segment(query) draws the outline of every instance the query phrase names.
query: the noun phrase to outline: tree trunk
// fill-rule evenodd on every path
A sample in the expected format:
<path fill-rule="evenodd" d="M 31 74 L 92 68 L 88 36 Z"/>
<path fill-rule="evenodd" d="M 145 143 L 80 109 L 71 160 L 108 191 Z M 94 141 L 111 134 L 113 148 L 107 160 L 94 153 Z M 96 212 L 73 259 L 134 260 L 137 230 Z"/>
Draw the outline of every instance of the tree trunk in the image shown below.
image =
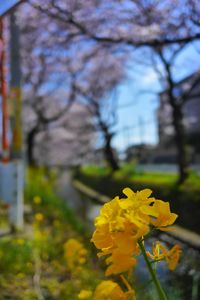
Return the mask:
<path fill-rule="evenodd" d="M 27 157 L 28 165 L 33 166 L 35 165 L 34 152 L 34 147 L 35 137 L 38 131 L 38 127 L 37 126 L 35 127 L 28 133 L 27 138 Z"/>
<path fill-rule="evenodd" d="M 173 124 L 175 132 L 175 141 L 177 148 L 177 160 L 179 173 L 178 184 L 182 184 L 186 179 L 188 175 L 188 162 L 186 150 L 186 146 L 185 148 L 186 142 L 185 131 L 183 123 L 183 115 L 182 110 L 180 106 L 173 106 Z"/>
<path fill-rule="evenodd" d="M 105 143 L 104 152 L 106 160 L 109 166 L 111 167 L 112 171 L 116 171 L 119 170 L 119 165 L 117 160 L 113 152 L 112 145 L 111 147 L 112 134 L 108 133 L 107 132 L 104 136 L 105 139 Z"/>
<path fill-rule="evenodd" d="M 99 110 L 98 106 L 96 112 L 96 116 L 98 120 L 98 122 L 99 128 L 100 128 L 104 138 L 104 152 L 105 158 L 108 164 L 111 168 L 113 172 L 114 172 L 120 169 L 117 159 L 113 151 L 111 141 L 112 143 L 113 133 L 111 133 L 107 124 L 102 120 Z"/>

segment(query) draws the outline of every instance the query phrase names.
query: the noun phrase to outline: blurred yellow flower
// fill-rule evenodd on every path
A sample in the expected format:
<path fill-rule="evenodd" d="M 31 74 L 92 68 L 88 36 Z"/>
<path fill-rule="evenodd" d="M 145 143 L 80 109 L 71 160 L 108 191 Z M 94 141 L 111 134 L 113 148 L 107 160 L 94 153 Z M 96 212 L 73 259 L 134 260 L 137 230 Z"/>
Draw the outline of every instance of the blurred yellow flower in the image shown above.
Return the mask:
<path fill-rule="evenodd" d="M 35 216 L 35 220 L 38 222 L 42 222 L 44 219 L 44 215 L 41 213 L 36 213 Z"/>
<path fill-rule="evenodd" d="M 24 273 L 20 272 L 17 274 L 17 278 L 20 279 L 24 279 L 26 276 Z"/>
<path fill-rule="evenodd" d="M 67 264 L 68 268 L 72 271 L 81 264 L 81 265 L 85 263 L 86 261 L 87 250 L 84 248 L 83 244 L 78 241 L 78 240 L 71 238 L 64 244 L 64 254 Z"/>
<path fill-rule="evenodd" d="M 34 240 L 38 242 L 42 241 L 43 239 L 43 234 L 39 229 L 38 231 L 37 226 L 34 231 Z"/>
<path fill-rule="evenodd" d="M 62 224 L 61 223 L 60 221 L 56 219 L 56 220 L 53 221 L 53 226 L 58 227 Z"/>
<path fill-rule="evenodd" d="M 167 249 L 163 247 L 165 246 L 162 246 L 162 250 L 165 256 L 165 257 L 169 270 L 174 270 L 176 267 L 180 258 L 181 252 L 181 247 L 178 245 L 174 245 L 176 246 L 173 246 L 168 252 Z"/>
<path fill-rule="evenodd" d="M 33 263 L 31 262 L 27 262 L 26 265 L 28 268 L 32 268 L 33 267 Z"/>
<path fill-rule="evenodd" d="M 17 239 L 16 242 L 16 244 L 20 245 L 24 245 L 25 242 L 24 239 Z"/>
<path fill-rule="evenodd" d="M 35 196 L 33 199 L 34 204 L 38 204 L 37 205 L 41 204 L 42 201 L 40 196 Z"/>
<path fill-rule="evenodd" d="M 130 295 L 130 291 L 128 292 L 123 292 L 120 286 L 116 283 L 110 280 L 104 280 L 106 281 L 102 281 L 96 288 L 94 294 L 94 300 L 127 300 Z"/>
<path fill-rule="evenodd" d="M 80 257 L 78 261 L 81 265 L 82 264 L 86 263 L 86 259 L 82 257 L 81 258 Z"/>
<path fill-rule="evenodd" d="M 78 293 L 78 298 L 81 299 L 87 299 L 91 297 L 92 296 L 92 292 L 89 290 L 81 290 L 79 294 Z"/>

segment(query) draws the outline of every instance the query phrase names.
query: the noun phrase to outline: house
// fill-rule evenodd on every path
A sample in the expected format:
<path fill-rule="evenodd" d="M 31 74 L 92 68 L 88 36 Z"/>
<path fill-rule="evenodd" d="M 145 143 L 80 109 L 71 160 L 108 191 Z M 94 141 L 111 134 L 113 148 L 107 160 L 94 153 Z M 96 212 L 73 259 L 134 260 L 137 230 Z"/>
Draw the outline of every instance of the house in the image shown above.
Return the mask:
<path fill-rule="evenodd" d="M 140 164 L 145 164 L 152 163 L 154 162 L 155 154 L 155 145 L 147 144 L 139 144 L 137 145 L 133 145 L 129 146 L 126 150 L 126 161 L 129 162 L 133 160 L 135 160 Z"/>

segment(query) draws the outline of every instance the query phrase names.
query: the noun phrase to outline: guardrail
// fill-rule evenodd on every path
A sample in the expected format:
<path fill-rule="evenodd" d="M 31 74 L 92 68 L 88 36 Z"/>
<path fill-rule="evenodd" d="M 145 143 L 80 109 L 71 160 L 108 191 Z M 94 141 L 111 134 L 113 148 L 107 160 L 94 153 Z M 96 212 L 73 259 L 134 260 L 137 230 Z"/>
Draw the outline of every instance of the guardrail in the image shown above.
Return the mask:
<path fill-rule="evenodd" d="M 110 198 L 106 196 L 101 194 L 98 192 L 87 186 L 81 182 L 77 180 L 74 180 L 72 183 L 75 189 L 79 190 L 78 191 L 86 196 L 87 196 L 97 204 L 104 204 L 110 200 Z"/>

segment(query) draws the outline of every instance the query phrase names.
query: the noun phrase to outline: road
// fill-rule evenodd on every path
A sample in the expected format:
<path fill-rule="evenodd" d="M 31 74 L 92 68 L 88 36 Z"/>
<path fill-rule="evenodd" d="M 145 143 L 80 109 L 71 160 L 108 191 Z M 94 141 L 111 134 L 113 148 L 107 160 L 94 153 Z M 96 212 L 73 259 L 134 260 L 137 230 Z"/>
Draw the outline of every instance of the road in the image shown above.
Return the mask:
<path fill-rule="evenodd" d="M 143 164 L 139 165 L 135 168 L 139 171 L 156 172 L 170 173 L 172 173 L 176 174 L 178 170 L 178 169 L 177 165 L 173 164 Z M 200 165 L 191 165 L 190 168 L 195 171 L 199 174 L 200 174 Z"/>

